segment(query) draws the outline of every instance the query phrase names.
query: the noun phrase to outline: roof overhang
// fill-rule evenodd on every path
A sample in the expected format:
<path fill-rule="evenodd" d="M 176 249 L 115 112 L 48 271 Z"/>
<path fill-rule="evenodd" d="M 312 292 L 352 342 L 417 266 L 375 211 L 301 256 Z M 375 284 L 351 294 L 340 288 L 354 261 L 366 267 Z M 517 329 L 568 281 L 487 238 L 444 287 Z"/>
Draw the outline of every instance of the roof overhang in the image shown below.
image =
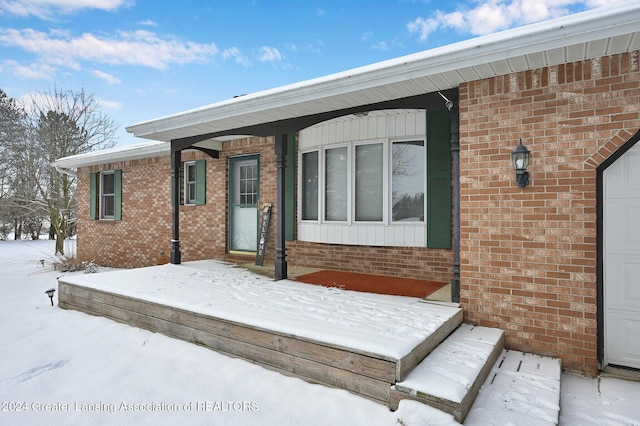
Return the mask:
<path fill-rule="evenodd" d="M 273 125 L 307 117 L 336 117 L 335 111 L 348 113 L 383 107 L 387 108 L 406 107 L 388 102 L 457 88 L 460 84 L 491 77 L 610 55 L 640 49 L 640 5 L 630 3 L 617 7 L 602 8 L 484 36 L 323 77 L 230 99 L 199 108 L 129 126 L 126 130 L 138 137 L 160 141 L 185 140 L 186 147 L 205 138 L 211 141 L 221 136 L 248 134 L 263 134 L 271 129 L 278 130 L 291 127 Z M 308 120 L 312 124 L 320 119 Z M 295 123 L 306 123 L 302 120 Z"/>
<path fill-rule="evenodd" d="M 74 169 L 79 167 L 83 167 L 123 161 L 127 161 L 145 158 L 155 157 L 170 154 L 170 145 L 163 142 L 154 141 L 149 142 L 104 150 L 93 151 L 66 157 L 57 160 L 51 165 L 59 169 Z"/>

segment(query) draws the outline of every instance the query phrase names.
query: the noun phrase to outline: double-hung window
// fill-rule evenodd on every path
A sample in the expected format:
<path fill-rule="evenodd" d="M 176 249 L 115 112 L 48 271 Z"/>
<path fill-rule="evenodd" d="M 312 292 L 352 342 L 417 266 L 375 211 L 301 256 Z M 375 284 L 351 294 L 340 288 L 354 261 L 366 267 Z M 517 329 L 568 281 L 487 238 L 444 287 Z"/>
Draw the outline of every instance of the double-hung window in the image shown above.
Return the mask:
<path fill-rule="evenodd" d="M 90 174 L 90 219 L 111 220 L 122 220 L 122 170 L 117 169 L 115 170 L 98 172 Z"/>
<path fill-rule="evenodd" d="M 111 172 L 104 172 L 100 174 L 100 219 L 113 219 L 115 210 L 115 174 L 112 170 Z"/>
<path fill-rule="evenodd" d="M 182 204 L 189 205 L 204 205 L 206 201 L 206 160 L 197 160 L 195 161 L 188 161 L 183 163 L 183 171 Z"/>
<path fill-rule="evenodd" d="M 196 171 L 195 162 L 186 162 L 184 166 L 184 204 L 195 204 L 196 196 L 195 192 L 196 186 Z"/>

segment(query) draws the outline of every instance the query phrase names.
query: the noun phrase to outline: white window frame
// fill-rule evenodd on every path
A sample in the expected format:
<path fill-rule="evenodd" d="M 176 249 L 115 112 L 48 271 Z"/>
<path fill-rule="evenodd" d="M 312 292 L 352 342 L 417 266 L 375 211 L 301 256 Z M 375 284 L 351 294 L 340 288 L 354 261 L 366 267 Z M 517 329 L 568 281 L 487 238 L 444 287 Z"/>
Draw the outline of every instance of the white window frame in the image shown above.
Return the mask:
<path fill-rule="evenodd" d="M 389 186 L 388 177 L 389 169 L 388 165 L 389 161 L 388 149 L 389 139 L 377 139 L 379 140 L 358 141 L 350 143 L 351 159 L 351 169 L 349 175 L 352 181 L 350 197 L 351 203 L 351 223 L 366 225 L 389 225 L 389 218 L 387 205 L 389 200 L 388 194 Z M 382 163 L 383 167 L 382 174 L 383 181 L 382 194 L 382 214 L 383 216 L 381 221 L 370 221 L 356 220 L 356 181 L 355 177 L 356 169 L 356 148 L 359 146 L 371 145 L 382 144 L 382 152 L 383 156 Z"/>
<path fill-rule="evenodd" d="M 298 206 L 301 206 L 298 210 L 299 222 L 314 223 L 320 224 L 323 219 L 323 215 L 321 213 L 324 209 L 322 192 L 324 187 L 324 172 L 323 174 L 324 167 L 323 156 L 321 147 L 317 147 L 315 148 L 299 152 L 298 164 L 300 164 L 298 176 L 298 188 L 301 188 L 298 192 Z M 318 199 L 317 204 L 318 212 L 317 219 L 303 219 L 304 200 L 303 189 L 304 187 L 303 182 L 304 176 L 303 172 L 304 158 L 305 154 L 313 153 L 314 152 L 318 152 Z"/>
<path fill-rule="evenodd" d="M 409 225 L 413 224 L 420 225 L 426 224 L 427 200 L 427 174 L 426 137 L 421 136 L 419 137 L 393 138 L 389 140 L 388 153 L 388 186 L 388 214 L 389 220 L 392 225 Z M 423 179 L 424 201 L 423 208 L 423 221 L 393 221 L 393 199 L 392 195 L 393 187 L 393 171 L 390 163 L 393 161 L 393 144 L 399 142 L 417 142 L 422 141 L 425 154 L 422 159 L 424 176 Z"/>
<path fill-rule="evenodd" d="M 115 170 L 105 171 L 99 173 L 100 185 L 99 206 L 100 204 L 99 211 L 100 215 L 99 216 L 100 219 L 109 220 L 113 220 L 115 217 Z M 114 181 L 114 187 L 113 192 L 108 194 L 104 192 L 104 177 L 112 174 Z M 107 196 L 113 199 L 112 205 L 114 206 L 114 213 L 110 215 L 105 215 L 105 207 L 106 205 L 105 200 Z"/>
<path fill-rule="evenodd" d="M 196 163 L 195 161 L 188 161 L 184 163 L 184 176 L 183 181 L 184 189 L 183 187 L 184 201 L 184 205 L 195 205 L 196 201 Z M 188 178 L 189 175 L 188 170 L 193 168 L 194 180 L 190 181 Z"/>
<path fill-rule="evenodd" d="M 352 182 L 353 180 L 352 175 L 353 171 L 352 167 L 352 146 L 348 143 L 339 144 L 326 146 L 319 150 L 319 175 L 321 175 L 319 181 L 319 218 L 321 223 L 342 224 L 352 224 L 353 213 L 352 211 L 354 203 L 353 198 Z M 346 220 L 342 221 L 336 220 L 330 220 L 326 218 L 326 151 L 338 148 L 344 148 L 347 147 L 347 176 L 346 189 L 347 193 Z"/>

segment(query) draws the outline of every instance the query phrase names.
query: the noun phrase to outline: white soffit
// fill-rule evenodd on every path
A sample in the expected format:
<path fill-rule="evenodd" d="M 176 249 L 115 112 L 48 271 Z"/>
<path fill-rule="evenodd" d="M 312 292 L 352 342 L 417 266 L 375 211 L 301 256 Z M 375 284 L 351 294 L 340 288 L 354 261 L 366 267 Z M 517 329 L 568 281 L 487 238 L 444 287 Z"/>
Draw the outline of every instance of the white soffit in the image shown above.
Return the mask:
<path fill-rule="evenodd" d="M 323 77 L 235 98 L 192 110 L 126 127 L 134 136 L 168 142 L 175 139 L 216 132 L 223 132 L 238 128 L 358 106 L 453 88 L 464 82 L 553 65 L 582 60 L 640 49 L 640 4 L 633 2 L 622 6 L 602 8 L 488 35 Z"/>

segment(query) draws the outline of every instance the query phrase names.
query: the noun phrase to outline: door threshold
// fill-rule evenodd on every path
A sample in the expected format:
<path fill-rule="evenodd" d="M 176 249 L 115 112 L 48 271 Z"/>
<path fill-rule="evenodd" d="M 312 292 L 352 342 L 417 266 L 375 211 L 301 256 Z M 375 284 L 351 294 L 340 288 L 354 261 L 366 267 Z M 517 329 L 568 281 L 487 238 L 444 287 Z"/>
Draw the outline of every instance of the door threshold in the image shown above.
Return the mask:
<path fill-rule="evenodd" d="M 601 373 L 601 376 L 608 377 L 619 378 L 627 380 L 636 381 L 640 382 L 640 369 L 635 369 L 635 368 L 619 366 L 612 365 L 608 365 L 604 367 Z"/>
<path fill-rule="evenodd" d="M 252 256 L 256 256 L 256 252 L 246 251 L 229 250 L 229 254 L 235 255 Z"/>

